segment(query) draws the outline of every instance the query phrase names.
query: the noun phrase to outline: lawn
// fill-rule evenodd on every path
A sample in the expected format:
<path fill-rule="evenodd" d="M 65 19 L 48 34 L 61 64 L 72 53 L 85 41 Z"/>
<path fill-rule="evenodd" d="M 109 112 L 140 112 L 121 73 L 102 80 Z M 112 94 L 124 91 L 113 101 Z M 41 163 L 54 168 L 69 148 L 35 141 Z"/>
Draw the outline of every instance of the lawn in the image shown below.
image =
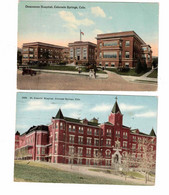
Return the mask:
<path fill-rule="evenodd" d="M 144 74 L 150 70 L 148 68 L 147 71 L 142 72 L 138 74 L 136 73 L 134 69 L 129 69 L 129 71 L 125 72 L 121 72 L 114 68 L 106 68 L 106 70 L 113 72 L 114 72 L 120 75 L 133 76 L 138 76 L 138 77 L 143 75 Z"/>
<path fill-rule="evenodd" d="M 132 183 L 130 182 L 112 179 L 100 177 L 90 176 L 79 173 L 75 173 L 61 170 L 50 166 L 46 164 L 34 162 L 29 162 L 31 163 L 27 164 L 27 161 L 22 162 L 18 161 L 15 161 L 14 170 L 14 181 L 19 182 L 31 182 L 60 183 L 72 183 L 91 184 L 106 184 L 125 185 L 132 185 Z"/>
<path fill-rule="evenodd" d="M 156 68 L 152 73 L 147 76 L 150 78 L 157 78 L 158 76 L 158 72 Z"/>
<path fill-rule="evenodd" d="M 35 66 L 30 66 L 30 68 L 36 69 L 51 70 L 67 71 L 71 71 L 78 72 L 78 68 L 77 70 L 76 66 L 67 66 L 63 65 L 51 66 L 43 66 L 33 65 Z M 89 72 L 85 67 L 81 67 L 81 71 L 84 72 Z M 97 73 L 106 74 L 107 74 L 107 73 L 101 70 L 97 70 Z"/>

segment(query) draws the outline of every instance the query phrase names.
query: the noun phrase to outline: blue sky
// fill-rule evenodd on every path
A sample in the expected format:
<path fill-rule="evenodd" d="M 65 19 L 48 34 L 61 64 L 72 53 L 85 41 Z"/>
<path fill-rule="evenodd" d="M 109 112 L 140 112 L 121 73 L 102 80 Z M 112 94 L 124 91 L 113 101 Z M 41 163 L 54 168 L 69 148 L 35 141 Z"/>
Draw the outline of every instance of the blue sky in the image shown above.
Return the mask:
<path fill-rule="evenodd" d="M 151 45 L 153 50 L 153 55 L 157 55 L 158 51 L 158 3 L 116 3 L 76 2 L 20 2 L 18 9 L 18 46 L 21 47 L 24 42 L 37 41 L 41 41 L 49 43 L 58 44 L 67 46 L 68 43 L 79 40 L 80 29 L 84 32 L 83 41 L 89 41 L 96 42 L 95 38 L 97 34 L 106 33 L 134 30 L 146 43 Z M 32 6 L 53 6 L 52 8 L 26 8 L 25 5 Z M 55 6 L 66 6 L 66 8 L 53 8 Z M 80 9 L 79 6 L 84 7 L 86 9 Z M 68 5 L 73 7 L 71 8 L 67 8 Z M 76 9 L 72 8 L 75 7 Z"/>
<path fill-rule="evenodd" d="M 94 117 L 99 119 L 99 122 L 102 123 L 108 121 L 108 117 L 115 102 L 116 96 L 112 95 L 94 95 L 72 94 L 65 94 L 43 93 L 32 93 L 17 93 L 17 99 L 16 122 L 16 132 L 17 130 L 21 133 L 27 131 L 31 126 L 36 125 L 46 125 L 50 123 L 52 116 L 55 116 L 57 113 L 60 107 L 64 116 L 83 119 L 86 118 L 90 120 Z M 123 96 L 119 95 L 121 96 L 117 96 L 120 109 L 123 115 L 123 124 L 133 129 L 138 128 L 141 132 L 149 133 L 153 127 L 156 132 L 157 128 L 157 97 L 151 96 Z"/>

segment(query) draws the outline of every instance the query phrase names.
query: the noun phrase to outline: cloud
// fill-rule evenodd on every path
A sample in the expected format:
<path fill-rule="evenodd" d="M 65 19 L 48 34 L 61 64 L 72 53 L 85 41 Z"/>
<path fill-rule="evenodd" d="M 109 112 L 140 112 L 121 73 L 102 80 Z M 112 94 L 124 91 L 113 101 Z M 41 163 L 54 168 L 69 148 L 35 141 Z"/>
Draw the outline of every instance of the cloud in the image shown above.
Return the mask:
<path fill-rule="evenodd" d="M 58 105 L 54 104 L 45 104 L 45 102 L 41 100 L 30 100 L 28 103 L 27 107 L 24 109 L 28 111 L 44 110 L 51 110 L 59 108 L 58 107 Z"/>
<path fill-rule="evenodd" d="M 96 7 L 92 7 L 91 10 L 92 14 L 96 16 L 97 17 L 101 17 L 105 18 L 106 16 L 106 15 L 103 10 L 104 9 L 102 9 L 98 6 Z"/>
<path fill-rule="evenodd" d="M 82 108 L 83 105 L 82 104 L 72 103 L 66 103 L 68 104 L 64 104 L 62 107 L 61 105 L 61 109 L 78 109 Z"/>
<path fill-rule="evenodd" d="M 96 37 L 97 34 L 103 34 L 103 31 L 99 29 L 95 29 L 94 31 L 93 29 L 93 33 Z"/>
<path fill-rule="evenodd" d="M 119 105 L 120 109 L 124 111 L 130 111 L 139 110 L 145 108 L 144 106 L 140 105 L 131 105 L 122 103 L 120 104 Z"/>
<path fill-rule="evenodd" d="M 111 20 L 112 18 L 112 16 L 110 16 L 107 18 Z"/>
<path fill-rule="evenodd" d="M 80 16 L 84 16 L 84 13 L 80 12 L 78 12 L 79 17 Z"/>
<path fill-rule="evenodd" d="M 82 19 L 80 20 L 76 18 L 72 12 L 66 11 L 61 11 L 60 10 L 59 15 L 65 22 L 67 22 L 66 26 L 64 23 L 64 27 L 70 27 L 75 29 L 79 28 L 77 27 L 81 25 L 84 26 L 89 26 L 94 24 L 95 23 L 91 20 L 87 18 Z"/>
<path fill-rule="evenodd" d="M 78 119 L 79 117 L 80 119 L 80 114 L 76 113 L 71 113 L 70 117 Z"/>
<path fill-rule="evenodd" d="M 107 105 L 109 104 L 105 105 L 107 104 L 104 104 L 96 106 L 91 109 L 92 112 L 106 112 L 110 110 L 111 110 L 112 106 L 113 105 Z"/>
<path fill-rule="evenodd" d="M 150 111 L 146 112 L 133 115 L 135 116 L 133 117 L 146 118 L 153 118 L 157 116 L 157 113 L 152 111 Z"/>

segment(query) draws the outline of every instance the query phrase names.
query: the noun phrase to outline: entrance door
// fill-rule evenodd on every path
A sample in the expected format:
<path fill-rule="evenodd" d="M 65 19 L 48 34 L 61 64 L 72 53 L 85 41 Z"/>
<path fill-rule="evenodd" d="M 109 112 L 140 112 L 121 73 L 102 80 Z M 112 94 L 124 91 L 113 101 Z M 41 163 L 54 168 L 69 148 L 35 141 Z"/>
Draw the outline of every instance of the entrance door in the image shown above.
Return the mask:
<path fill-rule="evenodd" d="M 117 153 L 114 158 L 114 162 L 117 163 L 119 162 L 119 157 Z"/>
<path fill-rule="evenodd" d="M 80 60 L 80 56 L 77 56 L 77 60 Z"/>

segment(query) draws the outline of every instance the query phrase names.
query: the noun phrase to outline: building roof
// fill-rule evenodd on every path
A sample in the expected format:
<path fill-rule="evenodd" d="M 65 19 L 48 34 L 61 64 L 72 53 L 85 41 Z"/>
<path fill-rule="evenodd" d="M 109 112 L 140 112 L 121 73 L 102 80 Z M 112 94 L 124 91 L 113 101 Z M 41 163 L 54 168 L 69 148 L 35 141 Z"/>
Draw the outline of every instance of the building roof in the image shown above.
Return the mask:
<path fill-rule="evenodd" d="M 156 134 L 153 128 L 152 129 L 150 133 L 150 136 L 155 136 L 156 138 Z"/>
<path fill-rule="evenodd" d="M 48 126 L 44 125 L 40 125 L 36 126 L 33 126 L 31 127 L 24 133 L 21 135 L 26 135 L 34 131 L 48 131 Z"/>
<path fill-rule="evenodd" d="M 16 135 L 20 135 L 19 131 L 18 131 L 14 134 Z"/>
<path fill-rule="evenodd" d="M 60 108 L 59 110 L 55 117 L 57 119 L 64 119 L 63 113 L 62 112 Z"/>
<path fill-rule="evenodd" d="M 83 120 L 79 119 L 77 119 L 69 117 L 65 117 L 62 112 L 60 108 L 59 110 L 55 117 L 52 118 L 57 119 L 62 119 L 66 121 L 76 123 L 83 124 Z M 87 125 L 94 126 L 99 126 L 100 124 L 95 122 L 89 121 L 88 120 Z"/>
<path fill-rule="evenodd" d="M 134 32 L 136 31 L 125 31 L 121 32 L 116 32 L 112 33 L 98 34 L 96 38 L 97 39 L 102 39 L 113 38 L 117 38 L 126 37 L 133 36 L 139 40 L 142 44 L 147 44 Z"/>
<path fill-rule="evenodd" d="M 96 47 L 96 44 L 91 42 L 85 41 L 76 41 L 72 43 L 67 44 L 70 46 L 68 47 L 75 46 L 80 46 L 87 45 L 91 45 Z"/>
<path fill-rule="evenodd" d="M 111 112 L 113 113 L 117 113 L 120 112 L 121 114 L 121 112 L 118 105 L 117 101 L 116 101 Z"/>
<path fill-rule="evenodd" d="M 30 42 L 28 43 L 23 43 L 23 47 L 27 46 L 31 46 L 29 47 L 34 46 L 40 46 L 51 47 L 63 49 L 68 47 L 66 47 L 57 45 L 47 43 L 39 42 Z"/>

